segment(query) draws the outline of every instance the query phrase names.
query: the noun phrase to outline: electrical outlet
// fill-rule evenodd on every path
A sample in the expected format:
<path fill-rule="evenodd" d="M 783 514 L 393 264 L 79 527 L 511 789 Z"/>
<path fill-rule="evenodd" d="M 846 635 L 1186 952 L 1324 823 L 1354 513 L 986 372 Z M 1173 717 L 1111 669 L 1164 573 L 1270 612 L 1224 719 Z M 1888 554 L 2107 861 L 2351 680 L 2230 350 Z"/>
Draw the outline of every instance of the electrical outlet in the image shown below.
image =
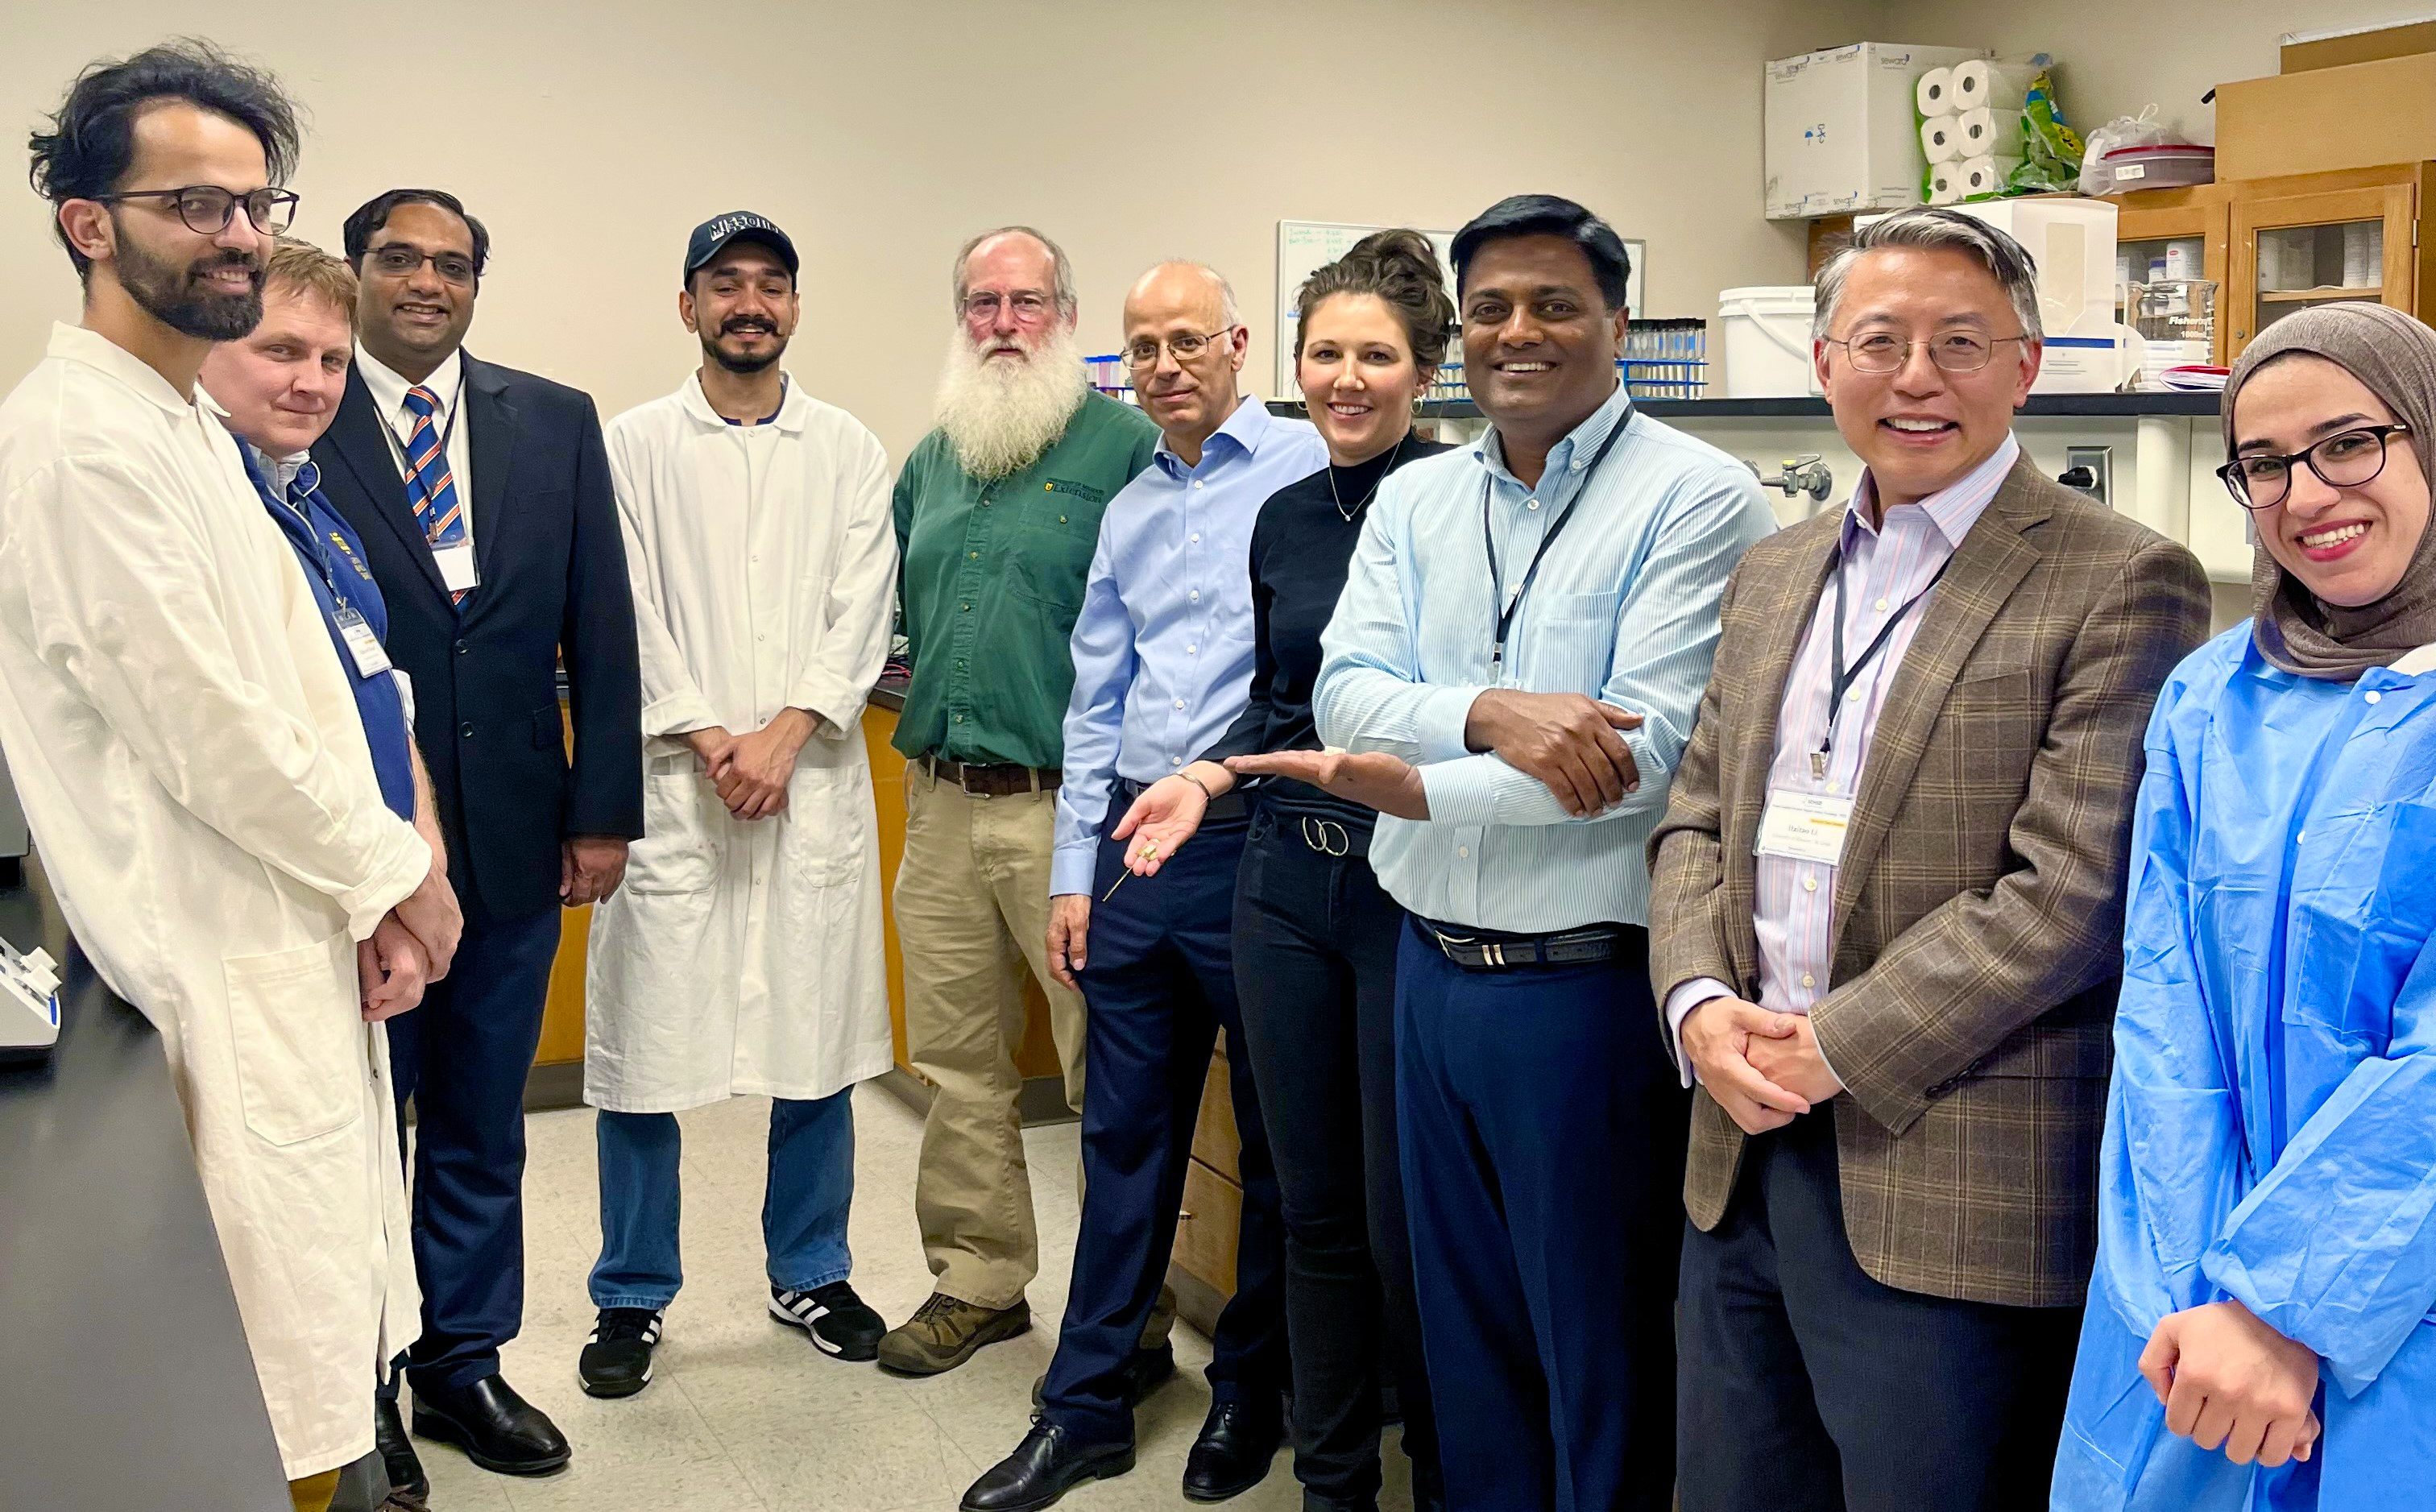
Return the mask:
<path fill-rule="evenodd" d="M 2066 446 L 2065 451 L 2066 465 L 2063 481 L 2109 508 L 2113 508 L 2112 446 L 2095 445 L 2091 446 Z"/>

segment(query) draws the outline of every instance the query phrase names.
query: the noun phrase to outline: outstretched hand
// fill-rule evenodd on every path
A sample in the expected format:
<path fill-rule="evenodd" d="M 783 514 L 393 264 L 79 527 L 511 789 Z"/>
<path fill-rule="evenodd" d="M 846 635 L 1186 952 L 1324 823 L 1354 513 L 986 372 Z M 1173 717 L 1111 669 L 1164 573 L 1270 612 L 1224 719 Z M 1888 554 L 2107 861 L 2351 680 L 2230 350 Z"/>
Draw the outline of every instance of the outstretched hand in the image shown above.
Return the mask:
<path fill-rule="evenodd" d="M 1422 822 L 1430 817 L 1428 799 L 1419 770 L 1389 753 L 1308 750 L 1302 749 L 1229 757 L 1225 765 L 1238 775 L 1258 774 L 1290 777 L 1395 817 Z"/>

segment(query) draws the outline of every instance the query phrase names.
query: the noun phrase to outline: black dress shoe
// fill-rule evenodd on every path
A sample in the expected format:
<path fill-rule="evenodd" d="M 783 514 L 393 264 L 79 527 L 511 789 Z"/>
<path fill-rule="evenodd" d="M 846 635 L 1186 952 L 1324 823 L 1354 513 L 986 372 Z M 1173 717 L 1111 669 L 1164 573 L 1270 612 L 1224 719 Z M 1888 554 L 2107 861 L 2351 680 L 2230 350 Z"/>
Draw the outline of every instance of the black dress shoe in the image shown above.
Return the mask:
<path fill-rule="evenodd" d="M 547 1416 L 524 1400 L 500 1376 L 493 1375 L 459 1388 L 416 1388 L 412 1429 L 418 1436 L 461 1446 L 475 1464 L 496 1473 L 529 1476 L 550 1474 L 564 1468 L 571 1457 L 568 1443 Z"/>
<path fill-rule="evenodd" d="M 1135 1468 L 1135 1446 L 1130 1440 L 1111 1443 L 1079 1443 L 1063 1428 L 1037 1418 L 1015 1451 L 974 1482 L 959 1503 L 963 1512 L 1035 1512 L 1055 1503 L 1067 1490 L 1085 1480 L 1111 1478 Z"/>
<path fill-rule="evenodd" d="M 1259 1484 L 1269 1472 L 1284 1434 L 1283 1415 L 1273 1401 L 1264 1408 L 1242 1401 L 1217 1401 L 1213 1406 L 1189 1454 L 1182 1481 L 1183 1495 L 1192 1502 L 1208 1503 L 1228 1500 Z"/>
<path fill-rule="evenodd" d="M 1122 1400 L 1128 1408 L 1137 1407 L 1156 1388 L 1176 1373 L 1172 1343 L 1163 1342 L 1156 1347 L 1138 1348 L 1131 1353 L 1122 1368 Z M 1032 1391 L 1032 1405 L 1036 1411 L 1044 1404 L 1046 1373 L 1035 1380 Z"/>
<path fill-rule="evenodd" d="M 427 1502 L 430 1485 L 408 1433 L 395 1399 L 375 1399 L 375 1444 L 395 1501 L 401 1494 L 410 1502 Z"/>

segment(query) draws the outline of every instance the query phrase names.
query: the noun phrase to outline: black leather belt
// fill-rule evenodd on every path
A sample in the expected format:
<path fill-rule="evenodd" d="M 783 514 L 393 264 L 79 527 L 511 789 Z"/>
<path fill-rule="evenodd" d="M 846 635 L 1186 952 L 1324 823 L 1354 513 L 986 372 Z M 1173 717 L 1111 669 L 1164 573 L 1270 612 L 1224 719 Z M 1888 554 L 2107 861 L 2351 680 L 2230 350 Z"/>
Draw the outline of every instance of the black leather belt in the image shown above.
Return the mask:
<path fill-rule="evenodd" d="M 1244 820 L 1249 813 L 1244 795 L 1239 791 L 1231 791 L 1209 799 L 1202 823 L 1222 823 Z M 1118 801 L 1128 806 L 1151 785 L 1120 777 L 1114 782 L 1113 796 Z M 1111 823 L 1122 817 L 1122 810 L 1112 806 L 1106 817 Z"/>
<path fill-rule="evenodd" d="M 1018 765 L 967 765 L 929 756 L 917 758 L 934 779 L 957 785 L 969 793 L 980 796 L 1002 796 L 1056 790 L 1062 783 L 1062 772 L 1056 769 L 1032 769 Z"/>
<path fill-rule="evenodd" d="M 1543 934 L 1521 934 L 1440 924 L 1415 916 L 1414 921 L 1452 963 L 1470 970 L 1498 970 L 1605 963 L 1631 953 L 1634 931 L 1623 925 L 1599 925 Z"/>

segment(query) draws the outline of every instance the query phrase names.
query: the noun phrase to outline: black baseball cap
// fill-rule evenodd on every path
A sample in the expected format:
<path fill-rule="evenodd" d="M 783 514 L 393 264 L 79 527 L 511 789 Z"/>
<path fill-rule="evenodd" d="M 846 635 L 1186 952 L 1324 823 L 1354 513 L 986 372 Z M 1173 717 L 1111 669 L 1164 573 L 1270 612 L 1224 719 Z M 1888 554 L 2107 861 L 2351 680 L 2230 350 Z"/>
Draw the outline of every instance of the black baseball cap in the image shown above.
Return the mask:
<path fill-rule="evenodd" d="M 689 283 L 692 274 L 710 262 L 731 242 L 741 240 L 764 245 L 776 254 L 792 278 L 799 271 L 799 258 L 790 239 L 774 223 L 756 213 L 738 211 L 722 215 L 701 224 L 692 232 L 684 267 L 684 280 Z"/>

